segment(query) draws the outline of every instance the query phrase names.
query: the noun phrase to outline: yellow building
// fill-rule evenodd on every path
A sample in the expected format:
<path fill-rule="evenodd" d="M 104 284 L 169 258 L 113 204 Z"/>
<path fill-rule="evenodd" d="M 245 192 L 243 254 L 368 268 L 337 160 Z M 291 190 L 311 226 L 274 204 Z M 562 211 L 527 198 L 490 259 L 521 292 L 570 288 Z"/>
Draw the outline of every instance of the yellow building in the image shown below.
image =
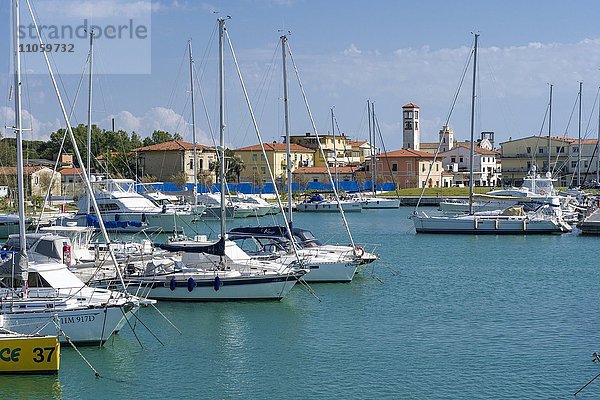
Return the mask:
<path fill-rule="evenodd" d="M 240 180 L 257 184 L 265 183 L 269 181 L 269 173 L 267 167 L 267 163 L 262 152 L 260 144 L 245 147 L 234 150 L 236 156 L 240 158 L 245 166 L 245 168 L 240 175 Z M 286 143 L 268 143 L 264 145 L 269 164 L 276 179 L 284 179 L 286 172 Z M 314 165 L 314 159 L 315 151 L 309 148 L 294 143 L 290 143 L 290 153 L 292 165 L 292 173 L 296 168 L 305 167 L 309 167 Z"/>
<path fill-rule="evenodd" d="M 336 158 L 338 166 L 356 166 L 364 162 L 365 158 L 370 155 L 370 147 L 368 142 L 364 142 L 352 141 L 344 135 L 319 135 L 320 142 L 328 164 L 331 166 L 335 165 Z M 316 136 L 307 133 L 303 135 L 294 135 L 290 136 L 290 143 L 299 145 L 306 148 L 314 150 L 314 166 L 325 167 L 325 161 L 319 149 L 319 143 Z"/>
<path fill-rule="evenodd" d="M 531 136 L 527 137 L 508 141 L 501 143 L 502 176 L 504 185 L 519 186 L 532 168 L 533 163 L 535 163 L 538 173 L 544 173 L 550 170 L 558 180 L 558 186 L 568 186 L 569 150 L 575 139 L 551 136 L 549 146 L 547 136 Z"/>

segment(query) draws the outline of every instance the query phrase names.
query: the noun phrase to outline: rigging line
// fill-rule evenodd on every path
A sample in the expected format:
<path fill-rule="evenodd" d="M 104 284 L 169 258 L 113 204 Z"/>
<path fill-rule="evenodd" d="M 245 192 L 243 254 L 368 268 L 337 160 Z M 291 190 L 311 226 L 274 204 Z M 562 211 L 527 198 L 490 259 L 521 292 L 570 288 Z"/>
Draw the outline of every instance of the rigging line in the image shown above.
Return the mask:
<path fill-rule="evenodd" d="M 475 41 L 473 41 L 473 45 L 470 52 L 466 62 L 457 88 L 446 120 L 445 127 L 449 127 L 449 122 L 455 107 L 462 87 L 467 74 L 469 65 L 474 54 L 474 45 Z M 433 169 L 433 165 L 437 159 L 438 156 L 441 149 L 442 139 L 440 137 L 438 144 L 434 157 L 430 163 L 430 167 L 425 181 L 428 182 L 430 178 L 431 173 Z M 419 198 L 417 201 L 413 214 L 416 214 L 419 207 L 427 185 L 423 185 Z M 471 142 L 471 146 L 473 145 Z"/>
<path fill-rule="evenodd" d="M 510 108 L 510 104 L 506 102 L 502 101 L 500 103 L 502 107 L 502 117 L 503 121 L 506 126 L 506 132 L 513 132 L 517 130 L 513 126 L 509 126 L 509 120 L 507 117 L 507 115 L 515 115 Z M 492 82 L 494 85 L 494 90 L 498 93 L 502 93 L 499 88 L 500 86 L 496 77 L 494 71 L 493 67 L 489 60 L 490 59 L 485 59 L 486 64 L 490 71 Z"/>
<path fill-rule="evenodd" d="M 574 102 L 573 107 L 566 126 L 562 137 L 563 139 L 567 137 L 569 127 L 571 123 L 573 116 L 577 106 L 577 104 L 579 97 L 579 93 L 577 93 L 576 98 Z M 563 162 L 559 168 L 556 168 L 558 164 L 559 157 L 561 152 L 557 151 L 556 158 L 554 163 L 555 167 L 552 171 L 552 175 L 554 175 L 555 171 L 560 172 L 560 171 L 565 164 L 567 160 L 563 161 Z M 561 145 L 560 147 L 564 152 L 564 145 Z M 569 158 L 568 156 L 567 159 Z"/>
<path fill-rule="evenodd" d="M 225 30 L 225 33 L 234 64 L 236 69 L 247 106 L 250 114 L 257 137 L 261 145 L 262 154 L 264 155 L 266 164 L 269 174 L 270 179 L 273 185 L 279 208 L 282 214 L 287 232 L 289 236 L 296 259 L 300 262 L 300 258 L 296 248 L 294 236 L 293 236 L 289 222 L 283 206 L 275 180 L 266 152 L 265 147 L 252 107 L 242 76 L 236 56 L 233 47 L 228 30 Z M 275 151 L 273 151 L 274 155 Z"/>
<path fill-rule="evenodd" d="M 179 91 L 177 84 L 180 80 L 184 62 L 187 56 L 188 49 L 187 48 L 187 42 L 185 48 L 185 49 L 182 55 L 177 74 L 176 75 L 173 83 L 171 87 L 172 88 L 167 101 L 167 107 L 171 107 L 175 100 L 176 93 L 180 92 Z"/>
<path fill-rule="evenodd" d="M 347 221 L 342 207 L 338 193 L 335 187 L 335 185 L 328 162 L 323 149 L 321 142 L 308 101 L 299 73 L 289 42 L 287 47 L 294 70 L 309 118 L 311 122 L 311 125 L 317 139 L 319 146 L 320 153 L 324 161 L 328 177 L 332 187 L 333 191 L 340 213 L 342 219 L 353 248 L 356 247 L 354 240 Z"/>
<path fill-rule="evenodd" d="M 392 169 L 390 164 L 389 157 L 386 156 L 386 160 L 388 168 L 388 171 L 390 171 L 390 175 L 395 186 L 395 191 L 397 199 L 400 200 L 400 196 L 398 188 L 398 184 L 395 179 L 393 173 Z M 380 138 L 384 152 L 384 154 L 387 154 L 387 151 L 380 127 L 378 119 L 374 113 L 376 128 Z"/>
<path fill-rule="evenodd" d="M 550 108 L 550 103 L 548 102 L 539 132 L 538 136 L 537 134 L 536 144 L 532 153 L 531 157 L 531 161 L 532 165 L 536 164 L 536 160 L 538 152 L 538 150 L 540 147 L 539 143 L 544 132 L 543 131 L 549 114 Z"/>
<path fill-rule="evenodd" d="M 40 225 L 41 219 L 44 213 L 46 205 L 49 199 L 53 181 L 57 171 L 60 158 L 63 150 L 67 135 L 67 131 L 66 128 L 59 149 L 51 177 L 50 182 L 48 186 L 40 214 L 36 226 L 35 232 L 37 233 L 39 229 Z M 80 78 L 75 96 L 74 102 L 76 103 L 80 92 L 85 75 L 86 67 L 89 60 L 89 54 L 88 58 L 84 64 L 83 70 Z M 74 104 L 71 108 L 69 115 L 69 118 L 71 118 L 74 112 Z"/>

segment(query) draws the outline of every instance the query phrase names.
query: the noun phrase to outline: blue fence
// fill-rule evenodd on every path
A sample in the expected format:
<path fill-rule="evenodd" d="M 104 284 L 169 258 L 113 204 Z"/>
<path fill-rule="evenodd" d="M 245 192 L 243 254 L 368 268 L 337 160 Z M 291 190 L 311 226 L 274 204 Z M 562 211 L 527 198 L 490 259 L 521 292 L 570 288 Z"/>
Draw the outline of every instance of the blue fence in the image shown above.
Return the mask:
<path fill-rule="evenodd" d="M 229 191 L 247 194 L 272 194 L 276 192 L 272 183 L 267 183 L 261 186 L 246 182 L 235 184 L 228 184 Z M 187 191 L 191 193 L 193 190 L 193 184 L 186 184 L 181 186 L 171 182 L 149 183 L 138 186 L 138 191 L 142 192 L 148 190 L 167 192 L 176 192 Z M 308 182 L 306 186 L 295 183 L 292 184 L 292 191 L 332 191 L 332 185 L 319 182 Z M 347 192 L 356 192 L 360 190 L 371 190 L 372 186 L 371 182 L 365 182 L 361 185 L 354 181 L 341 181 L 338 184 L 340 190 Z M 220 184 L 214 184 L 210 186 L 198 184 L 198 192 L 220 192 Z M 395 185 L 390 181 L 385 183 L 376 185 L 378 191 L 391 191 L 395 190 Z M 282 186 L 278 189 L 282 192 L 287 192 L 287 186 Z"/>

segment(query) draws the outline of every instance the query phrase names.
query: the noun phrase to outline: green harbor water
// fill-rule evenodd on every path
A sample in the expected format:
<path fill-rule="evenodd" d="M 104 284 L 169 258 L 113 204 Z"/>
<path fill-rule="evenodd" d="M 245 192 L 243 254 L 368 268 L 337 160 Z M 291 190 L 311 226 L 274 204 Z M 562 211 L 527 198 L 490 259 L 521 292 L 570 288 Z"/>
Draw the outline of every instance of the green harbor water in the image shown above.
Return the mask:
<path fill-rule="evenodd" d="M 134 319 L 131 323 L 136 335 L 128 325 L 102 348 L 79 348 L 101 375 L 98 379 L 75 351 L 63 345 L 60 374 L 53 376 L 0 376 L 0 399 L 259 399 L 402 398 L 413 399 L 566 398 L 600 372 L 600 364 L 592 363 L 592 352 L 600 351 L 598 238 L 569 234 L 550 236 L 486 236 L 416 235 L 407 216 L 413 209 L 403 208 L 396 210 L 370 210 L 347 216 L 357 243 L 375 244 L 382 259 L 349 284 L 313 284 L 321 302 L 297 286 L 282 302 L 200 303 L 158 303 L 158 308 L 183 332 L 179 334 L 152 308 L 141 309 L 138 316 L 151 332 Z M 311 229 L 321 240 L 348 243 L 339 215 L 296 214 L 296 226 Z M 600 398 L 600 378 L 576 397 Z M 263 225 L 272 222 L 263 217 Z"/>

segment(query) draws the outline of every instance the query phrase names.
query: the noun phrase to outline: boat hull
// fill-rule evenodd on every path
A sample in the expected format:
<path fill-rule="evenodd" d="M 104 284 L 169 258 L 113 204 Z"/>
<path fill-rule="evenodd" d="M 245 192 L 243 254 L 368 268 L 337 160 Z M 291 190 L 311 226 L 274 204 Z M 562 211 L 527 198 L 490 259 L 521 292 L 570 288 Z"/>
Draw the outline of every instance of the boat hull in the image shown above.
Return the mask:
<path fill-rule="evenodd" d="M 533 220 L 514 218 L 516 219 L 488 218 L 457 218 L 435 217 L 428 217 L 414 216 L 413 221 L 417 233 L 442 233 L 465 234 L 542 234 L 563 233 L 563 228 L 552 220 Z"/>
<path fill-rule="evenodd" d="M 60 345 L 57 336 L 30 336 L 8 334 L 0 336 L 0 374 L 54 374 L 58 373 L 60 362 Z"/>
<path fill-rule="evenodd" d="M 157 300 L 180 301 L 200 301 L 204 302 L 219 301 L 246 301 L 269 300 L 282 300 L 294 286 L 297 280 L 293 275 L 268 277 L 263 276 L 255 277 L 223 278 L 219 289 L 215 291 L 215 278 L 196 279 L 193 289 L 189 290 L 188 279 L 177 279 L 173 290 L 170 278 L 158 278 L 154 280 L 144 279 L 131 281 L 127 289 L 132 293 Z"/>
<path fill-rule="evenodd" d="M 301 212 L 321 212 L 325 213 L 332 212 L 339 212 L 339 205 L 334 202 L 328 202 L 324 204 L 322 203 L 301 203 L 297 204 L 295 210 Z M 362 212 L 362 204 L 358 202 L 342 202 L 342 208 L 344 212 Z"/>

